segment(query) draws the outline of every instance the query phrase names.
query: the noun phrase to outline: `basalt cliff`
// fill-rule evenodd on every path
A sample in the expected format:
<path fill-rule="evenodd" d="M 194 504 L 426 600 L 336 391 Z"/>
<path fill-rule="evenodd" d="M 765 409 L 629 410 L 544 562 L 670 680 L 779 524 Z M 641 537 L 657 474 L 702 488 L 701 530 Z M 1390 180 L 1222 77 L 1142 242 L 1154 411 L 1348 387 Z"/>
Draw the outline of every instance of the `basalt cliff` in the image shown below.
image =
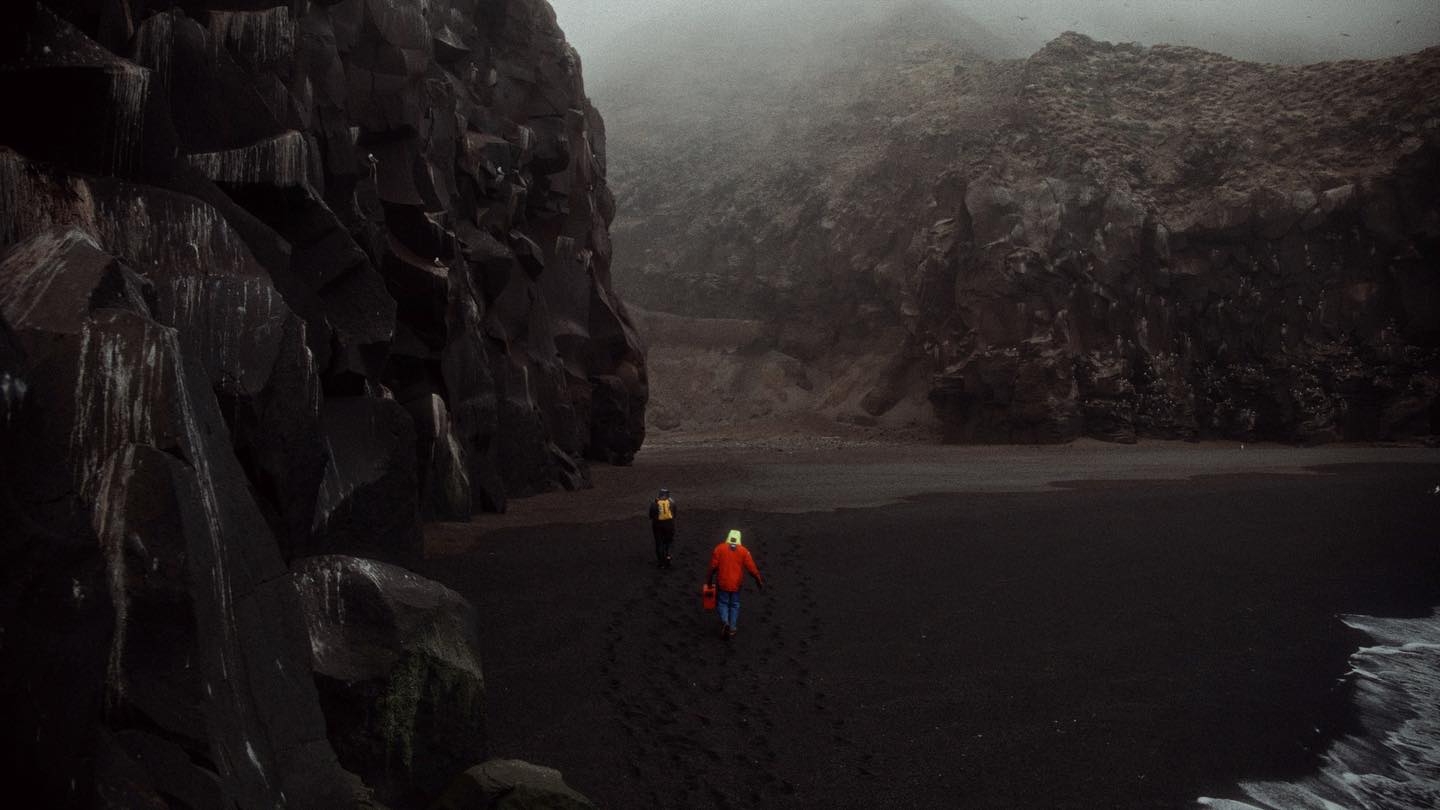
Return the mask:
<path fill-rule="evenodd" d="M 815 54 L 800 72 L 777 59 L 769 72 L 713 65 L 716 115 L 659 81 L 643 95 L 633 72 L 595 82 L 610 119 L 620 213 L 614 229 L 617 286 L 645 315 L 652 339 L 653 425 L 663 429 L 802 412 L 863 424 L 917 424 L 960 442 L 1058 442 L 1085 436 L 1123 442 L 1142 437 L 1286 441 L 1430 439 L 1440 430 L 1440 47 L 1393 59 L 1289 65 L 1249 63 L 1192 48 L 1105 43 L 1066 33 L 1026 59 L 994 59 L 982 31 L 935 5 L 919 4 Z M 654 113 L 655 97 L 689 112 L 666 127 L 638 125 Z"/>
<path fill-rule="evenodd" d="M 420 554 L 422 519 L 467 520 L 473 511 L 505 509 L 507 498 L 587 484 L 589 461 L 628 463 L 643 439 L 647 382 L 642 348 L 611 285 L 604 124 L 585 96 L 579 61 L 544 0 L 15 0 L 0 15 L 0 510 L 4 565 L 0 577 L 0 714 L 6 718 L 1 755 L 15 792 L 49 806 L 333 807 L 427 802 L 484 755 L 483 692 L 472 609 L 452 592 L 392 565 Z"/>

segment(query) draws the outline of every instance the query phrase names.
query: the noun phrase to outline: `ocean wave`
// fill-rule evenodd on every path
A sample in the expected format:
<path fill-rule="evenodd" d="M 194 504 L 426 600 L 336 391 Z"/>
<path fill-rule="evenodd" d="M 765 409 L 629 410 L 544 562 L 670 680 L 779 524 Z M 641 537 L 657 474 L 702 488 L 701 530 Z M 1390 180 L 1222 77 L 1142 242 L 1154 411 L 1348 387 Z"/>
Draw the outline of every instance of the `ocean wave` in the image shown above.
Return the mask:
<path fill-rule="evenodd" d="M 1337 740 L 1325 751 L 1319 773 L 1291 782 L 1249 781 L 1238 784 L 1246 800 L 1200 797 L 1197 803 L 1218 810 L 1431 810 L 1440 807 L 1440 608 L 1426 618 L 1396 619 L 1349 615 L 1342 617 L 1345 624 L 1368 635 L 1378 644 L 1361 648 L 1350 657 L 1351 670 L 1346 676 L 1354 684 L 1354 701 L 1362 731 Z"/>

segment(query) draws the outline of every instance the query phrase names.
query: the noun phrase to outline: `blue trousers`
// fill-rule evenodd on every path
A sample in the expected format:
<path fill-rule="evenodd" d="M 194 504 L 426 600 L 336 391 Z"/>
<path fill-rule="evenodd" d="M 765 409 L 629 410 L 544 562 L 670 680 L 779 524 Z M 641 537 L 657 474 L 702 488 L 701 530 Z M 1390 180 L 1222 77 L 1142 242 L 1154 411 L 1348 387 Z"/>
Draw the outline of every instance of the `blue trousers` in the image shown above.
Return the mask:
<path fill-rule="evenodd" d="M 720 620 L 732 629 L 736 628 L 740 609 L 740 591 L 733 591 L 717 590 L 717 610 Z"/>

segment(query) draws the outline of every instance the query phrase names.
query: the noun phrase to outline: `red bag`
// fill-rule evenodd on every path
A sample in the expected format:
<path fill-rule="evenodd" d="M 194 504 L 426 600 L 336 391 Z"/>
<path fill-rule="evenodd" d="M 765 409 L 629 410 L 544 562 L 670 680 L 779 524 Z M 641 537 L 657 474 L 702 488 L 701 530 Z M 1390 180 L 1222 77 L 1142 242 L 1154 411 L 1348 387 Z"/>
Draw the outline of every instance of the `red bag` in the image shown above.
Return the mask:
<path fill-rule="evenodd" d="M 707 584 L 702 586 L 702 607 L 706 610 L 715 610 L 717 602 L 717 595 L 716 586 Z"/>

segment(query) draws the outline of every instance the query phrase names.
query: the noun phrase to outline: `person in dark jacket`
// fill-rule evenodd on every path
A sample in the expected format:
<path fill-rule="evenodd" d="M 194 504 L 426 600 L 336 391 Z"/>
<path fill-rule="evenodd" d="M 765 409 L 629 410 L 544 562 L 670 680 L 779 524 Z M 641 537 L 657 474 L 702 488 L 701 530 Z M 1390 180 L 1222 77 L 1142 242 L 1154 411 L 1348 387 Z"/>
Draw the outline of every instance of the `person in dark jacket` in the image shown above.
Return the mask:
<path fill-rule="evenodd" d="M 657 566 L 662 569 L 672 568 L 671 549 L 675 534 L 675 523 L 676 507 L 668 489 L 661 488 L 655 500 L 650 504 L 649 512 L 655 544 Z"/>

